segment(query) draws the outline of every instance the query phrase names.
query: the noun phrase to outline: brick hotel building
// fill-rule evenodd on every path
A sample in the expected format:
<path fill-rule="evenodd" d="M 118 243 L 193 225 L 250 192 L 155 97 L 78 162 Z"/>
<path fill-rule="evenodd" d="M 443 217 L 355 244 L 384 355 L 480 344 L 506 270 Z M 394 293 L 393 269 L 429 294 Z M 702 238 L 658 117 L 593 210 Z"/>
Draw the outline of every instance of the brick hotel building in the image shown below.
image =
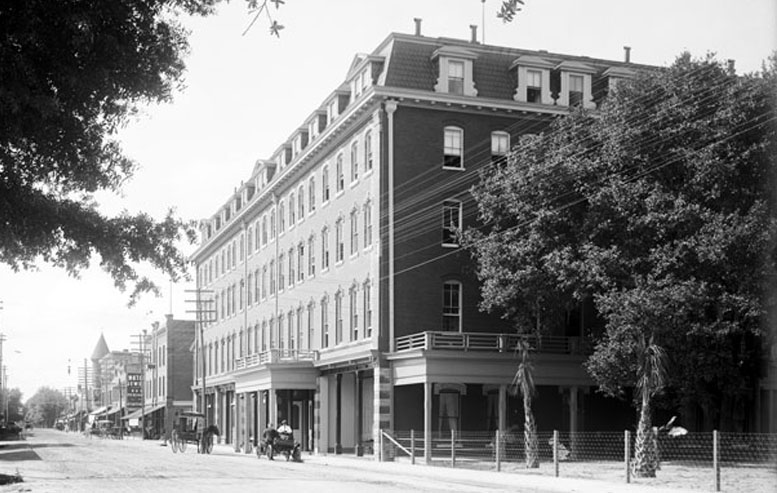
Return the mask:
<path fill-rule="evenodd" d="M 193 344 L 195 406 L 200 405 L 204 364 L 206 412 L 222 431 L 221 439 L 241 449 L 256 441 L 266 423 L 288 419 L 304 449 L 320 452 L 371 453 L 380 429 L 438 432 L 505 429 L 523 422 L 521 402 L 507 392 L 516 367 L 513 330 L 505 320 L 478 312 L 479 287 L 469 253 L 459 248 L 455 230 L 475 223 L 476 208 L 468 189 L 478 182 L 478 171 L 500 159 L 521 134 L 541 132 L 551 120 L 578 105 L 594 109 L 617 80 L 632 76 L 637 67 L 628 61 L 620 62 L 485 45 L 472 41 L 422 36 L 418 20 L 415 35 L 391 33 L 371 54 L 354 56 L 344 82 L 310 113 L 268 159 L 257 160 L 249 176 L 201 226 L 201 243 L 192 257 L 208 320 Z M 582 367 L 594 312 L 581 308 L 567 314 L 556 332 L 537 342 L 535 363 L 538 392 L 535 409 L 540 430 L 623 429 L 632 423 L 633 413 L 627 406 L 593 393 L 593 383 Z"/>

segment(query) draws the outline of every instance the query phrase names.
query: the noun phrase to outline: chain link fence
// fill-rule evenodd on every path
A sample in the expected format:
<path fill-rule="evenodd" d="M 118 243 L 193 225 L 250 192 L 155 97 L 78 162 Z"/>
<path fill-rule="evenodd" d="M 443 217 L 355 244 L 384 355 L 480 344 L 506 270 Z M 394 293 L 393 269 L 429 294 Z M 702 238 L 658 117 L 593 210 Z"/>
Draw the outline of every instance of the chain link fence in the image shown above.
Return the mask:
<path fill-rule="evenodd" d="M 537 432 L 536 454 L 527 458 L 523 431 L 497 432 L 455 432 L 431 433 L 427 438 L 422 431 L 381 432 L 381 460 L 396 460 L 447 467 L 454 467 L 621 482 L 712 491 L 746 491 L 750 493 L 772 492 L 777 490 L 777 434 L 709 433 L 688 433 L 677 436 L 654 432 L 648 439 L 655 451 L 655 477 L 643 477 L 635 473 L 636 438 L 633 432 Z"/>

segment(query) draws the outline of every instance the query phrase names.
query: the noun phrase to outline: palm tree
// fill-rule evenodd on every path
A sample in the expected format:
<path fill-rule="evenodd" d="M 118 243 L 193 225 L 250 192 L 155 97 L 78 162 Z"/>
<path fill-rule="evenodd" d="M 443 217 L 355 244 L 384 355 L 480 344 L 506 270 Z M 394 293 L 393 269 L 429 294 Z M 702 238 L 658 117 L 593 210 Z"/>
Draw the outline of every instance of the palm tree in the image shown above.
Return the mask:
<path fill-rule="evenodd" d="M 633 473 L 637 477 L 655 477 L 658 464 L 657 443 L 652 424 L 651 399 L 663 389 L 666 378 L 666 354 L 663 348 L 655 343 L 653 336 L 647 344 L 643 334 L 637 345 L 638 364 L 636 389 L 641 399 L 640 415 L 637 429 L 634 458 L 632 464 Z"/>
<path fill-rule="evenodd" d="M 534 369 L 529 357 L 529 353 L 531 348 L 527 339 L 522 337 L 516 345 L 516 352 L 518 352 L 520 357 L 520 361 L 512 382 L 512 389 L 521 393 L 523 401 L 524 415 L 525 419 L 524 432 L 525 459 L 527 468 L 538 468 L 539 464 L 538 443 L 536 425 L 533 415 L 532 408 L 532 399 L 535 393 L 535 386 L 533 378 Z"/>

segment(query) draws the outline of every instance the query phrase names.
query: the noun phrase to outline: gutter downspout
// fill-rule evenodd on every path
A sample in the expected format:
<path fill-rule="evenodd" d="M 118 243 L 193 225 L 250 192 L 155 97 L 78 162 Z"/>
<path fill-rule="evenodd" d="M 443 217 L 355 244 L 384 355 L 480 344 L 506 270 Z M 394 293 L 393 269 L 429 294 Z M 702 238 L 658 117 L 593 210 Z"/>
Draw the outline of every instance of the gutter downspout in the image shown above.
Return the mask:
<path fill-rule="evenodd" d="M 393 123 L 393 115 L 397 108 L 397 102 L 394 100 L 388 100 L 385 104 L 385 110 L 387 114 L 388 122 L 388 127 L 387 131 L 388 137 L 388 149 L 387 156 L 388 176 L 387 180 L 388 192 L 388 276 L 388 306 L 389 312 L 388 316 L 389 332 L 389 349 L 392 354 L 395 350 L 395 319 L 394 314 L 395 310 L 394 281 L 394 159 L 393 150 L 394 146 Z"/>

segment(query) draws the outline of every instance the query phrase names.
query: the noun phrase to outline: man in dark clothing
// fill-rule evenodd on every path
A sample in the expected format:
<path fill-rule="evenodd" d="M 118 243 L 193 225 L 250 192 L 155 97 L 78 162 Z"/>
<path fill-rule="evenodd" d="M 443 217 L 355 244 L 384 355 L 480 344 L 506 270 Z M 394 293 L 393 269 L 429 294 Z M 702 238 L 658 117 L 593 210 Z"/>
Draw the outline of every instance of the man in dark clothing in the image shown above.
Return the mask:
<path fill-rule="evenodd" d="M 272 423 L 268 423 L 267 427 L 263 433 L 263 439 L 261 449 L 262 454 L 267 450 L 267 446 L 273 444 L 275 440 L 279 435 L 277 431 Z"/>

